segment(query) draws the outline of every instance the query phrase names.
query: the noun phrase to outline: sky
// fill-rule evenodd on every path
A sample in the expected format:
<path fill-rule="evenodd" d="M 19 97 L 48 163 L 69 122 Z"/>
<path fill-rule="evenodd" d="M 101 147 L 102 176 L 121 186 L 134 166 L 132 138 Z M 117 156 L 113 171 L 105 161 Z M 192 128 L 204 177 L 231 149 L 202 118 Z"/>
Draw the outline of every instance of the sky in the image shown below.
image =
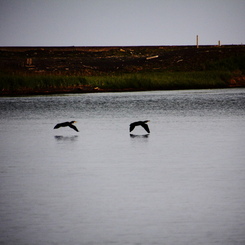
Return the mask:
<path fill-rule="evenodd" d="M 0 0 L 0 46 L 116 46 L 173 45 L 195 45 L 197 34 L 199 38 L 199 45 L 216 45 L 220 39 L 221 44 L 245 44 L 245 0 Z"/>

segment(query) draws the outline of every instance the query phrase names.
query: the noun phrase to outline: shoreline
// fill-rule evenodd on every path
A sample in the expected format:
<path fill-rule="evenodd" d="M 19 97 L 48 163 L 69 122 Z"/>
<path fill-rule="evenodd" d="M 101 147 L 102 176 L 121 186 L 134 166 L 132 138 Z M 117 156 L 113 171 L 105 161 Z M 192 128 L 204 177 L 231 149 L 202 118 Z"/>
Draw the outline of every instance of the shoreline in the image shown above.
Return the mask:
<path fill-rule="evenodd" d="M 81 86 L 76 88 L 52 89 L 47 89 L 33 90 L 29 89 L 16 91 L 1 91 L 0 93 L 0 97 L 10 97 L 31 96 L 53 95 L 68 94 L 77 94 L 98 93 L 108 93 L 113 92 L 117 93 L 124 92 L 134 92 L 155 91 L 164 91 L 185 90 L 192 90 L 213 89 L 224 89 L 241 88 L 245 88 L 245 79 L 243 76 L 243 80 L 239 79 L 238 81 L 235 81 L 235 79 L 231 79 L 231 81 L 229 85 L 228 86 L 207 88 L 206 87 L 202 88 L 188 88 L 184 89 L 179 88 L 171 89 L 136 89 L 132 88 L 124 89 L 113 89 L 91 88 L 85 87 L 87 88 L 81 88 Z"/>
<path fill-rule="evenodd" d="M 232 45 L 212 46 L 207 46 L 168 46 L 133 46 L 117 47 L 119 46 L 105 47 L 0 47 L 0 96 L 51 94 L 74 93 L 121 92 L 128 91 L 138 91 L 180 89 L 195 89 L 214 88 L 245 87 L 245 45 Z M 213 72 L 220 73 L 218 79 L 216 75 L 212 85 L 208 85 L 209 77 L 205 78 L 205 73 L 208 75 Z M 113 81 L 114 78 L 118 79 L 119 76 L 124 76 L 123 79 Z M 183 74 L 186 84 L 181 84 Z M 190 73 L 196 73 L 195 77 Z M 197 73 L 203 73 L 198 77 Z M 157 75 L 158 81 L 154 80 Z M 199 79 L 197 84 L 195 78 Z M 155 82 L 154 86 L 150 85 Z M 137 76 L 137 80 L 133 78 Z M 164 83 L 168 83 L 166 87 Z"/>
<path fill-rule="evenodd" d="M 241 75 L 239 76 L 235 75 L 229 79 L 228 82 L 224 82 L 221 86 L 217 85 L 209 86 L 196 86 L 194 85 L 190 87 L 181 87 L 180 84 L 173 87 L 168 88 L 168 87 L 162 89 L 154 88 L 150 89 L 146 87 L 142 87 L 132 88 L 129 87 L 125 88 L 112 88 L 114 87 L 106 88 L 89 85 L 81 85 L 75 86 L 59 87 L 55 88 L 51 86 L 37 89 L 38 88 L 28 88 L 10 89 L 12 90 L 4 89 L 0 90 L 0 97 L 28 96 L 43 95 L 71 94 L 99 93 L 112 92 L 129 92 L 152 91 L 164 91 L 175 90 L 206 89 L 217 89 L 240 88 L 245 88 L 245 76 Z"/>

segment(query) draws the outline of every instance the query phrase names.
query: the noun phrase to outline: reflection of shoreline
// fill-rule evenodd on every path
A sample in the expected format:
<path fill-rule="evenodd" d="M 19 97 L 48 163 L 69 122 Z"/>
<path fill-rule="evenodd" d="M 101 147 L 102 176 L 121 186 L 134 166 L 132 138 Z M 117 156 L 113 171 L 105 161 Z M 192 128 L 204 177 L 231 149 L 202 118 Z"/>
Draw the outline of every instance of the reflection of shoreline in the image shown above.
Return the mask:
<path fill-rule="evenodd" d="M 57 135 L 53 137 L 58 141 L 73 141 L 77 140 L 78 136 L 79 135 L 67 136 L 60 136 Z"/>
<path fill-rule="evenodd" d="M 130 137 L 133 138 L 148 138 L 149 136 L 149 134 L 141 135 L 130 134 Z"/>

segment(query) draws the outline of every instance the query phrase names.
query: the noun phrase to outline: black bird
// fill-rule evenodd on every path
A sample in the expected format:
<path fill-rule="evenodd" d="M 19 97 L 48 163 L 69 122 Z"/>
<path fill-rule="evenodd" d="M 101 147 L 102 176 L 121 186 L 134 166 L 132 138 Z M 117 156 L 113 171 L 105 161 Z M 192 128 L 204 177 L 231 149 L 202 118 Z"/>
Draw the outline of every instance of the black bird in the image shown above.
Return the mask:
<path fill-rule="evenodd" d="M 130 124 L 130 130 L 129 128 L 130 132 L 134 130 L 133 129 L 137 126 L 142 126 L 149 134 L 150 132 L 148 125 L 146 123 L 150 121 L 148 120 L 144 121 L 138 121 Z"/>
<path fill-rule="evenodd" d="M 70 121 L 72 122 L 67 122 L 59 123 L 53 128 L 56 129 L 57 129 L 61 127 L 67 127 L 68 126 L 78 132 L 80 132 L 78 130 L 73 124 L 77 122 L 75 121 Z"/>

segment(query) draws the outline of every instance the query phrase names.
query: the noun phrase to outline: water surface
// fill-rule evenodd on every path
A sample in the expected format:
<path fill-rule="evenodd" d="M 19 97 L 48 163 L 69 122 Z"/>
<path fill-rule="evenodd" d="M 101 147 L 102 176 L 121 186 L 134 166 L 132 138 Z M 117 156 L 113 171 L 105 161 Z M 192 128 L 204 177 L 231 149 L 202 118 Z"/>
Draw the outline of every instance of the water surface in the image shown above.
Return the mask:
<path fill-rule="evenodd" d="M 226 89 L 224 90 L 203 90 L 84 94 L 49 96 L 17 97 L 0 98 L 0 135 L 1 139 L 0 148 L 0 244 L 19 244 L 32 245 L 55 244 L 74 245 L 143 244 L 193 245 L 200 244 L 245 245 L 245 196 L 244 192 L 245 180 L 245 89 Z M 150 134 L 146 133 L 143 128 L 137 128 L 129 135 L 129 124 L 134 121 L 149 119 Z M 69 128 L 52 129 L 56 123 L 76 119 L 79 133 Z"/>

